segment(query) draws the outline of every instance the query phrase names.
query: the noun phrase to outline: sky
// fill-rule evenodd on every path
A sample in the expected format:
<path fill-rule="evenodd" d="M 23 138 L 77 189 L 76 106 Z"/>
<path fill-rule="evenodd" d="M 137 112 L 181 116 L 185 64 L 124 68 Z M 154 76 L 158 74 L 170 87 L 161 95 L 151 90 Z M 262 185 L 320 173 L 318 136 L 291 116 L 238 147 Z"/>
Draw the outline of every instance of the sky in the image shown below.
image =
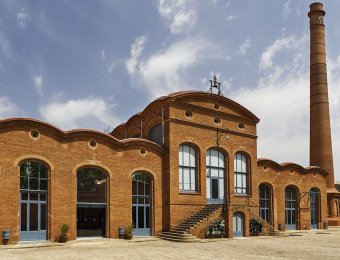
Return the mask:
<path fill-rule="evenodd" d="M 250 110 L 261 120 L 258 126 L 258 157 L 271 159 L 280 163 L 289 161 L 308 167 L 309 155 L 309 21 L 307 15 L 311 1 L 274 0 L 143 0 L 139 1 L 115 0 L 68 0 L 48 1 L 0 0 L 0 118 L 27 117 L 39 119 L 50 123 L 64 130 L 87 128 L 102 131 L 113 128 L 143 109 L 154 99 L 177 91 L 188 90 L 208 91 L 210 78 L 215 74 L 222 85 L 222 92 L 224 96 L 236 101 Z M 340 1 L 324 0 L 329 90 L 333 151 L 336 180 L 340 181 L 340 33 L 339 27 Z"/>

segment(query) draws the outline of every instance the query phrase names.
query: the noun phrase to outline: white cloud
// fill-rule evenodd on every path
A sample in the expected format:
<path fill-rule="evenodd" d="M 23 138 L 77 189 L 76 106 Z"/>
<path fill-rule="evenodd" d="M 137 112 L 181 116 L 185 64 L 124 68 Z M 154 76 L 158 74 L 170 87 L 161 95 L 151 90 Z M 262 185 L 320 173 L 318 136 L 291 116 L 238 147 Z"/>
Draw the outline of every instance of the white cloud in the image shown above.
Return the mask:
<path fill-rule="evenodd" d="M 283 8 L 283 16 L 286 18 L 291 12 L 290 3 L 291 5 L 291 0 L 288 0 L 284 3 Z"/>
<path fill-rule="evenodd" d="M 266 69 L 274 67 L 273 59 L 276 54 L 283 51 L 288 51 L 290 52 L 298 50 L 302 50 L 306 49 L 306 46 L 308 39 L 306 36 L 299 38 L 295 35 L 289 35 L 291 36 L 283 37 L 278 39 L 262 53 L 262 54 L 259 66 L 260 71 Z"/>
<path fill-rule="evenodd" d="M 164 17 L 169 24 L 170 32 L 173 34 L 175 34 L 189 30 L 196 23 L 197 15 L 196 11 L 192 5 L 189 4 L 193 1 L 185 0 L 159 0 L 158 10 L 160 14 Z"/>
<path fill-rule="evenodd" d="M 106 61 L 107 57 L 106 59 L 106 54 L 104 50 L 103 51 L 102 49 L 101 54 L 102 61 Z"/>
<path fill-rule="evenodd" d="M 237 15 L 229 15 L 228 17 L 227 15 L 227 20 L 230 21 L 236 20 L 238 17 Z"/>
<path fill-rule="evenodd" d="M 250 39 L 246 39 L 239 47 L 239 52 L 241 55 L 245 55 L 250 47 L 251 47 L 251 43 Z"/>
<path fill-rule="evenodd" d="M 26 28 L 28 22 L 31 18 L 30 19 L 30 15 L 25 8 L 22 8 L 21 11 L 16 14 L 17 20 L 17 24 L 18 22 L 19 27 L 23 29 Z"/>
<path fill-rule="evenodd" d="M 130 74 L 135 73 L 138 60 L 137 60 L 142 53 L 147 37 L 144 35 L 137 37 L 134 43 L 132 44 L 130 52 L 131 56 L 126 62 L 126 64 L 125 62 L 126 68 Z"/>
<path fill-rule="evenodd" d="M 11 48 L 10 43 L 6 36 L 6 35 L 1 32 L 0 33 L 0 50 L 1 54 L 2 54 L 8 57 L 10 54 L 10 52 Z"/>
<path fill-rule="evenodd" d="M 32 79 L 34 84 L 34 86 L 37 92 L 40 96 L 43 96 L 43 77 L 40 75 L 33 75 Z"/>
<path fill-rule="evenodd" d="M 275 41 L 271 46 L 266 49 L 261 58 L 262 67 L 266 69 L 258 82 L 256 87 L 251 89 L 247 88 L 239 88 L 231 93 L 232 98 L 250 110 L 262 120 L 258 125 L 258 158 L 264 157 L 271 159 L 280 163 L 290 161 L 305 166 L 309 165 L 309 68 L 307 43 L 305 37 L 290 36 Z M 340 155 L 340 110 L 340 89 L 335 86 L 340 86 L 340 55 L 336 60 L 328 59 L 328 68 L 329 90 L 334 164 L 336 180 L 340 180 L 340 160 L 336 160 Z M 273 57 L 283 50 L 288 51 L 292 59 L 273 59 Z"/>
<path fill-rule="evenodd" d="M 16 114 L 17 114 L 18 110 L 17 106 L 8 98 L 6 97 L 0 96 L 0 118 L 2 119 L 12 117 Z"/>
<path fill-rule="evenodd" d="M 205 39 L 195 38 L 188 38 L 174 44 L 167 48 L 162 50 L 142 61 L 137 62 L 135 65 L 136 70 L 127 69 L 131 75 L 138 78 L 146 89 L 148 89 L 151 94 L 152 98 L 158 97 L 181 89 L 189 88 L 189 86 L 186 82 L 185 78 L 187 70 L 200 63 L 207 58 L 208 48 L 213 48 L 213 44 L 209 43 Z"/>
<path fill-rule="evenodd" d="M 108 125 L 116 124 L 115 119 L 110 111 L 111 107 L 103 100 L 99 98 L 94 98 L 90 97 L 90 98 L 75 100 L 69 100 L 65 102 L 51 102 L 40 108 L 40 113 L 45 120 L 54 124 L 64 129 L 69 129 L 93 127 L 95 125 L 105 127 Z"/>

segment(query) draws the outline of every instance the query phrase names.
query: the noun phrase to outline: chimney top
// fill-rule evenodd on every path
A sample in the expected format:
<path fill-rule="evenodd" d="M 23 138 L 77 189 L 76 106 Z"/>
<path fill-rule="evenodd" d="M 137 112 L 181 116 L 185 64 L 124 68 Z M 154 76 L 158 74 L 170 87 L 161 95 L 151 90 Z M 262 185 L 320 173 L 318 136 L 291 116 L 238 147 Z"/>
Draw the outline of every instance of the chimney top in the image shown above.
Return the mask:
<path fill-rule="evenodd" d="M 310 4 L 310 12 L 308 14 L 309 17 L 314 14 L 322 15 L 323 16 L 325 15 L 325 11 L 323 9 L 323 4 L 319 2 L 315 2 L 315 3 Z"/>

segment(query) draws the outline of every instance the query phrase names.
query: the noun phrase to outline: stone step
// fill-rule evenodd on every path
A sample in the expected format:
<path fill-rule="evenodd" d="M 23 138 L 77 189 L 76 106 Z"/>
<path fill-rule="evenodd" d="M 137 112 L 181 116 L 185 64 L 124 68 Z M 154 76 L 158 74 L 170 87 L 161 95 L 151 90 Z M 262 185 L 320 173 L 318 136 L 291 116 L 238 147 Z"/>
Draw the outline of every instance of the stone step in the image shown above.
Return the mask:
<path fill-rule="evenodd" d="M 167 232 L 163 232 L 159 235 L 164 236 L 179 237 L 184 237 L 189 238 L 193 237 L 193 235 L 188 233 L 178 233 L 173 231 L 169 231 Z"/>
<path fill-rule="evenodd" d="M 170 241 L 177 242 L 188 242 L 186 243 L 194 242 L 200 242 L 201 240 L 196 237 L 193 236 L 192 238 L 188 239 L 179 238 L 173 237 L 159 236 L 159 238 Z"/>

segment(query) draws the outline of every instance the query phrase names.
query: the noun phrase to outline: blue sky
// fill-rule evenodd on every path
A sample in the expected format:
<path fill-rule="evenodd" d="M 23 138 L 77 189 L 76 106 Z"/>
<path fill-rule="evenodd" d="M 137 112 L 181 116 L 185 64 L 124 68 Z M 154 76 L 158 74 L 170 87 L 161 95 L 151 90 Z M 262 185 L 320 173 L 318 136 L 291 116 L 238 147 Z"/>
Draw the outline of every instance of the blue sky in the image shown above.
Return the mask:
<path fill-rule="evenodd" d="M 261 119 L 258 128 L 258 156 L 272 159 L 278 162 L 292 161 L 307 167 L 309 158 L 309 27 L 307 14 L 311 1 L 278 0 L 274 1 L 262 0 L 152 0 L 148 1 L 106 0 L 96 1 L 88 0 L 46 1 L 42 0 L 28 1 L 2 0 L 0 6 L 0 118 L 19 117 L 31 117 L 46 121 L 66 130 L 77 128 L 88 128 L 102 131 L 110 126 L 113 127 L 125 121 L 157 97 L 181 90 L 208 90 L 208 79 L 215 74 L 222 83 L 223 94 L 248 108 Z M 326 12 L 326 36 L 333 143 L 336 179 L 340 180 L 340 121 L 340 32 L 338 28 L 340 12 L 340 1 L 323 1 Z"/>

